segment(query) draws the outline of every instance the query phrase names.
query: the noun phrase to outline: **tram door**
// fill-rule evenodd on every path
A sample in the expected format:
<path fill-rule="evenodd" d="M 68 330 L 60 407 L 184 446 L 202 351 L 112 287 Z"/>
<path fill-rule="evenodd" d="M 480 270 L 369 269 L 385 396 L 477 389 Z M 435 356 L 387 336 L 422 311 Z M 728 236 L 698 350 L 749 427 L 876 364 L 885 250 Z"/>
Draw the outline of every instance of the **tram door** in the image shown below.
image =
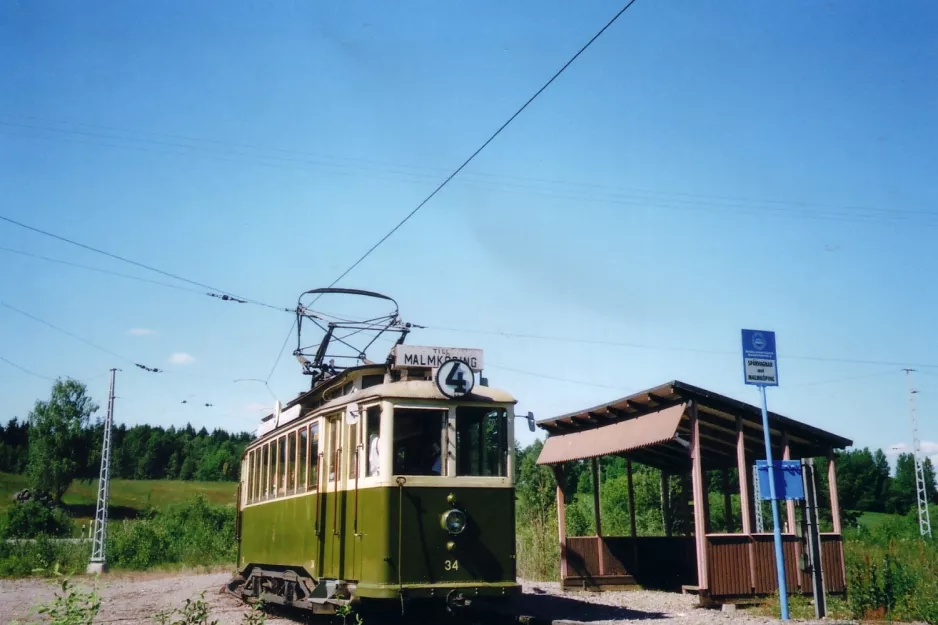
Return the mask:
<path fill-rule="evenodd" d="M 323 475 L 321 480 L 323 487 L 322 501 L 324 505 L 321 517 L 322 528 L 321 529 L 320 556 L 322 576 L 329 578 L 339 578 L 337 547 L 339 543 L 337 539 L 338 527 L 337 502 L 338 498 L 339 472 L 341 465 L 337 462 L 339 455 L 338 437 L 341 421 L 337 415 L 327 416 L 324 422 L 325 427 L 323 445 Z"/>
<path fill-rule="evenodd" d="M 360 477 L 359 473 L 361 464 L 360 459 L 359 434 L 361 427 L 356 405 L 353 418 L 346 421 L 344 427 L 343 446 L 345 450 L 342 460 L 345 465 L 344 477 L 345 483 L 340 514 L 342 518 L 342 559 L 343 579 L 357 580 L 359 573 L 357 564 L 359 547 L 356 524 L 358 488 Z"/>

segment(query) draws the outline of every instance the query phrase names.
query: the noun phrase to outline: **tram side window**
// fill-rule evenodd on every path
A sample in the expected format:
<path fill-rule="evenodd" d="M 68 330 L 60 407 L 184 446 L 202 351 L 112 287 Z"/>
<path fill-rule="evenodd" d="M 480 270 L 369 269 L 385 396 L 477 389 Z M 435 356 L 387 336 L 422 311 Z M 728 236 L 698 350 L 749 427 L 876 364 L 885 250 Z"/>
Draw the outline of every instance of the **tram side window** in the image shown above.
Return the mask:
<path fill-rule="evenodd" d="M 287 470 L 286 472 L 287 463 L 286 442 L 286 437 L 281 437 L 277 440 L 278 460 L 277 487 L 276 496 L 281 496 L 284 494 Z"/>
<path fill-rule="evenodd" d="M 358 422 L 349 426 L 348 451 L 347 455 L 348 459 L 348 475 L 349 479 L 356 479 L 358 475 L 358 461 L 360 457 L 358 443 Z"/>
<path fill-rule="evenodd" d="M 379 475 L 380 469 L 379 446 L 380 448 L 380 424 L 381 410 L 380 406 L 372 406 L 367 409 L 366 413 L 365 436 L 367 437 L 365 450 L 366 458 L 366 476 L 370 477 Z"/>
<path fill-rule="evenodd" d="M 295 480 L 296 458 L 296 434 L 292 432 L 287 436 L 286 467 L 286 495 L 295 492 L 296 483 Z"/>
<path fill-rule="evenodd" d="M 251 494 L 255 491 L 250 487 L 254 486 L 254 452 L 249 450 L 248 456 L 245 460 L 242 469 L 242 474 L 247 476 L 246 484 L 247 490 L 247 502 L 250 503 L 253 498 Z"/>
<path fill-rule="evenodd" d="M 329 468 L 328 477 L 328 481 L 332 482 L 336 481 L 337 463 L 337 441 L 338 419 L 333 418 L 326 421 L 326 448 L 327 460 Z"/>
<path fill-rule="evenodd" d="M 319 444 L 319 427 L 317 422 L 310 426 L 310 447 L 309 460 L 310 464 L 309 473 L 309 482 L 311 490 L 318 490 L 319 486 L 320 453 Z"/>
<path fill-rule="evenodd" d="M 398 475 L 427 476 L 441 475 L 441 457 L 440 452 L 443 447 L 443 433 L 448 412 L 445 410 L 397 408 L 394 411 L 393 427 L 394 431 L 394 445 L 393 474 Z"/>
<path fill-rule="evenodd" d="M 254 480 L 254 485 L 253 496 L 255 501 L 260 499 L 261 486 L 260 486 L 263 476 L 261 469 L 261 458 L 262 450 L 259 448 L 254 451 L 254 471 L 255 475 Z"/>
<path fill-rule="evenodd" d="M 494 409 L 464 406 L 456 408 L 456 450 L 457 476 L 489 476 L 502 477 L 507 475 L 507 413 L 505 409 Z"/>
<path fill-rule="evenodd" d="M 266 499 L 270 497 L 273 489 L 274 477 L 273 464 L 270 451 L 271 445 L 266 443 L 263 448 L 263 468 L 264 472 L 263 491 L 263 497 Z"/>
<path fill-rule="evenodd" d="M 297 479 L 296 483 L 297 491 L 305 491 L 307 487 L 307 477 L 308 449 L 308 428 L 305 426 L 298 431 L 298 440 Z"/>

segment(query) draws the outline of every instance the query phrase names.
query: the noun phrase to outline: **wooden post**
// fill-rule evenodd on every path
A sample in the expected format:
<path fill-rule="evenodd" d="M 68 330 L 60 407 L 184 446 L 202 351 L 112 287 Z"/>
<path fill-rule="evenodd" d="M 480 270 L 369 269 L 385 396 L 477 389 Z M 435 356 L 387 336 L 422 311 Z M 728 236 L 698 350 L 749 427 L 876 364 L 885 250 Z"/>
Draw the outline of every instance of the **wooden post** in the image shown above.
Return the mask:
<path fill-rule="evenodd" d="M 634 490 L 633 485 L 632 463 L 630 459 L 627 459 L 627 472 L 628 500 L 630 519 L 630 528 L 633 556 L 633 570 L 629 572 L 635 575 L 639 569 L 636 518 Z"/>
<path fill-rule="evenodd" d="M 709 589 L 708 578 L 708 561 L 705 512 L 705 498 L 702 462 L 699 417 L 696 402 L 690 402 L 689 410 L 690 414 L 691 438 L 691 445 L 690 452 L 692 464 L 691 474 L 694 505 L 694 528 L 697 557 L 698 581 L 698 590 L 702 593 Z"/>
<path fill-rule="evenodd" d="M 785 533 L 796 533 L 795 525 L 796 521 L 795 514 L 795 502 L 789 499 L 785 502 L 786 506 L 787 527 L 785 529 Z M 790 446 L 788 436 L 786 432 L 782 432 L 783 453 L 782 460 L 791 460 Z"/>
<path fill-rule="evenodd" d="M 628 500 L 630 512 L 630 525 L 631 537 L 634 539 L 637 535 L 636 524 L 635 503 L 633 481 L 632 465 L 631 460 L 627 460 L 627 473 L 628 495 Z"/>
<path fill-rule="evenodd" d="M 594 518 L 596 534 L 598 536 L 602 536 L 601 521 L 600 494 L 599 478 L 598 463 L 596 458 L 591 458 L 592 485 L 594 510 Z"/>
<path fill-rule="evenodd" d="M 728 534 L 733 532 L 733 524 L 731 498 L 729 487 L 729 468 L 723 468 L 721 472 L 722 474 L 722 484 L 724 511 L 725 530 Z"/>
<path fill-rule="evenodd" d="M 566 532 L 565 505 L 563 487 L 563 468 L 561 464 L 553 466 L 557 485 L 556 488 L 556 503 L 558 518 L 558 528 L 560 551 L 560 565 L 561 589 L 564 581 L 567 577 L 567 543 Z"/>
<path fill-rule="evenodd" d="M 750 580 L 753 593 L 755 592 L 756 584 L 755 555 L 755 547 L 752 536 L 753 516 L 754 512 L 750 482 L 750 470 L 746 458 L 745 441 L 742 418 L 737 416 L 736 420 L 737 442 L 737 466 L 740 491 L 742 533 L 748 536 L 748 549 Z M 756 501 L 754 505 L 760 505 Z"/>
<path fill-rule="evenodd" d="M 828 452 L 828 477 L 830 496 L 833 527 L 833 533 L 841 535 L 841 525 L 839 503 L 834 455 L 834 451 L 831 447 Z"/>
<path fill-rule="evenodd" d="M 669 474 L 662 470 L 660 479 L 661 491 L 662 516 L 665 536 L 672 537 L 671 522 L 670 485 Z"/>
<path fill-rule="evenodd" d="M 591 459 L 593 490 L 594 514 L 595 525 L 597 541 L 599 576 L 605 575 L 605 571 L 604 542 L 602 536 L 601 509 L 600 490 L 600 475 L 598 467 L 598 461 L 595 457 Z"/>

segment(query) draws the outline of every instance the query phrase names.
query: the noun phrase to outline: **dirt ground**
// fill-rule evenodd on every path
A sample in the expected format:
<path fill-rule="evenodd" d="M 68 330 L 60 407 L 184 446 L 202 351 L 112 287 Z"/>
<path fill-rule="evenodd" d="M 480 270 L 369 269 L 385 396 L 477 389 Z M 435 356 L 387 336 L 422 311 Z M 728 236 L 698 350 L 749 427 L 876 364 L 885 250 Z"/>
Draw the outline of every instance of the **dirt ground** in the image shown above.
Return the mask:
<path fill-rule="evenodd" d="M 695 597 L 680 594 L 646 591 L 608 592 L 600 595 L 575 593 L 561 594 L 557 583 L 524 583 L 525 594 L 518 602 L 517 611 L 557 625 L 575 623 L 613 624 L 640 621 L 656 621 L 663 624 L 700 625 L 728 625 L 732 621 L 753 625 L 760 623 L 780 623 L 772 619 L 756 617 L 741 610 L 731 616 L 718 610 L 695 608 Z M 96 623 L 122 624 L 155 623 L 154 615 L 160 611 L 181 607 L 187 598 L 196 598 L 203 590 L 213 618 L 221 625 L 239 625 L 248 610 L 235 599 L 218 591 L 231 576 L 227 573 L 176 573 L 113 574 L 103 577 L 99 586 L 103 601 Z M 31 609 L 38 604 L 51 600 L 58 588 L 54 581 L 42 579 L 0 580 L 0 625 L 14 621 L 41 622 Z M 268 615 L 266 622 L 271 625 L 285 625 L 305 622 L 299 614 Z M 88 586 L 90 580 L 75 579 L 78 584 Z M 331 619 L 316 619 L 320 623 L 337 622 Z"/>

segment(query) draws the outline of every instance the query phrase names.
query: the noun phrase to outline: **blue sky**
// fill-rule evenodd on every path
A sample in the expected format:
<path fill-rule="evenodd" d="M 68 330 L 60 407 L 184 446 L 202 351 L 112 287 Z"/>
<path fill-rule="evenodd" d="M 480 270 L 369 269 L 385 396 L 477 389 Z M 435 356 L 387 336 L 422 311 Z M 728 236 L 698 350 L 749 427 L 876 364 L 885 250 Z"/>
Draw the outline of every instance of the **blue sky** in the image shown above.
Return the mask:
<path fill-rule="evenodd" d="M 407 320 L 426 325 L 410 342 L 484 348 L 491 382 L 517 395 L 520 409 L 546 418 L 676 378 L 756 403 L 757 391 L 742 384 L 739 329 L 752 326 L 778 332 L 781 387 L 770 390 L 770 408 L 853 438 L 859 446 L 890 446 L 910 439 L 904 364 L 917 365 L 922 438 L 938 442 L 938 360 L 933 322 L 938 193 L 933 174 L 938 157 L 938 9 L 931 3 L 689 3 L 640 0 L 449 186 L 340 284 L 393 294 Z M 6 3 L 0 10 L 0 195 L 3 215 L 253 299 L 292 308 L 300 291 L 327 285 L 450 173 L 619 8 L 617 3 L 517 2 L 373 3 L 114 2 L 80 6 L 54 2 Z M 250 429 L 273 400 L 262 385 L 233 379 L 266 377 L 292 320 L 288 314 L 69 267 L 0 250 L 0 299 L 130 360 L 167 370 L 156 376 L 5 308 L 0 308 L 0 356 L 44 376 L 71 375 L 87 381 L 103 406 L 109 367 L 118 366 L 119 421 Z M 162 281 L 168 279 L 0 222 L 0 246 Z M 0 362 L 0 418 L 26 414 L 50 383 Z M 269 383 L 277 396 L 287 400 L 308 386 L 292 356 L 292 341 Z M 585 343 L 512 338 L 484 332 L 576 337 Z M 829 363 L 812 357 L 880 362 Z"/>

